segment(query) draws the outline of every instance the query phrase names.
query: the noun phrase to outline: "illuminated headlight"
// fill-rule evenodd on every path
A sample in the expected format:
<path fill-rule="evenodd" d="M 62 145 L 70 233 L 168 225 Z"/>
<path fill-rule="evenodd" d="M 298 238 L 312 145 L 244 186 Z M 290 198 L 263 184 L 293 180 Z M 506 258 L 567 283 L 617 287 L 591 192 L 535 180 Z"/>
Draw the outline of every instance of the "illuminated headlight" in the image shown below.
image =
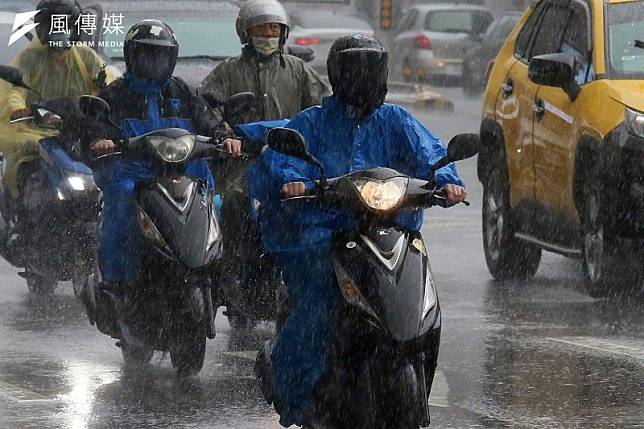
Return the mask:
<path fill-rule="evenodd" d="M 81 176 L 69 176 L 67 179 L 69 185 L 73 190 L 78 191 L 84 191 L 86 188 L 86 179 Z"/>
<path fill-rule="evenodd" d="M 164 161 L 174 163 L 185 161 L 194 147 L 195 137 L 192 135 L 186 135 L 176 138 L 170 138 L 162 136 L 148 136 L 147 139 L 150 144 L 155 148 L 158 154 Z"/>
<path fill-rule="evenodd" d="M 405 194 L 408 179 L 399 177 L 383 181 L 368 179 L 360 179 L 355 181 L 354 184 L 358 190 L 365 204 L 374 210 L 381 211 L 388 211 L 397 207 Z"/>
<path fill-rule="evenodd" d="M 423 309 L 423 319 L 427 317 L 430 312 L 435 306 L 437 301 L 437 297 L 435 288 L 433 280 L 433 276 L 428 265 L 426 276 Z"/>
<path fill-rule="evenodd" d="M 639 137 L 644 138 L 644 113 L 639 112 L 626 108 L 625 111 L 625 124 L 628 131 L 632 134 Z"/>

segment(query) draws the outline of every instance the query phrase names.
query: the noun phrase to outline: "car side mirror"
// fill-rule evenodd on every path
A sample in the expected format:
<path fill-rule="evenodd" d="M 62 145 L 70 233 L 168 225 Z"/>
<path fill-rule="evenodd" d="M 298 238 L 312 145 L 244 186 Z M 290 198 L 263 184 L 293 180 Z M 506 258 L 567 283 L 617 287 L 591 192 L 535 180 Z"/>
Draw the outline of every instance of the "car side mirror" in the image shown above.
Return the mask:
<path fill-rule="evenodd" d="M 312 62 L 315 58 L 315 52 L 310 47 L 302 46 L 295 46 L 291 45 L 287 47 L 287 53 L 299 58 L 305 62 Z"/>
<path fill-rule="evenodd" d="M 481 142 L 479 134 L 471 133 L 469 134 L 461 134 L 457 135 L 450 140 L 447 150 L 447 156 L 450 162 L 454 162 L 470 158 L 478 154 L 480 150 Z"/>
<path fill-rule="evenodd" d="M 24 83 L 21 71 L 17 68 L 10 66 L 4 65 L 0 65 L 0 79 L 1 79 L 15 86 L 21 87 L 27 89 L 32 89 Z"/>
<path fill-rule="evenodd" d="M 110 123 L 110 108 L 108 103 L 101 98 L 93 96 L 81 96 L 79 99 L 79 109 L 86 117 L 94 119 L 100 122 L 106 123 Z"/>
<path fill-rule="evenodd" d="M 304 138 L 298 131 L 291 129 L 278 127 L 270 130 L 267 135 L 267 143 L 270 148 L 275 151 L 285 155 L 301 159 L 310 164 L 317 166 L 323 171 L 323 167 L 320 161 L 308 152 L 306 148 L 306 143 Z"/>
<path fill-rule="evenodd" d="M 536 84 L 553 87 L 562 88 L 573 102 L 581 91 L 575 79 L 576 74 L 575 71 L 576 66 L 575 59 L 572 55 L 564 53 L 557 53 L 555 54 L 549 54 L 533 57 L 530 61 L 528 76 L 531 81 Z"/>

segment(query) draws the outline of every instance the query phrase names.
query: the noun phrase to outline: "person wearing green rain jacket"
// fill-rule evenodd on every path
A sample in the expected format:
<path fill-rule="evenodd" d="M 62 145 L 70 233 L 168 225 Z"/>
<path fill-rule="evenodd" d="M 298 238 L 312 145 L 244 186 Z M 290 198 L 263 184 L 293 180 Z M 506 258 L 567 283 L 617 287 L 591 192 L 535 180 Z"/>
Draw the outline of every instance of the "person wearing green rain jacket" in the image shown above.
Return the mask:
<path fill-rule="evenodd" d="M 0 87 L 0 145 L 6 164 L 4 176 L 6 189 L 12 198 L 19 198 L 28 178 L 28 169 L 21 168 L 25 164 L 38 158 L 38 141 L 44 137 L 56 135 L 56 131 L 40 129 L 30 126 L 30 122 L 17 122 L 10 125 L 9 121 L 24 118 L 31 115 L 30 105 L 40 100 L 45 100 L 84 95 L 96 95 L 103 86 L 111 81 L 113 77 L 98 54 L 88 47 L 72 43 L 76 37 L 74 24 L 83 10 L 75 0 L 42 0 L 37 7 L 39 11 L 34 20 L 37 35 L 28 46 L 11 61 L 11 65 L 19 69 L 26 84 L 35 91 L 31 91 L 3 82 Z M 52 33 L 51 20 L 53 15 L 68 15 L 69 33 Z"/>
<path fill-rule="evenodd" d="M 237 33 L 243 46 L 241 55 L 223 61 L 208 75 L 202 83 L 204 93 L 210 92 L 216 99 L 223 102 L 233 95 L 242 92 L 253 92 L 257 100 L 230 125 L 290 118 L 305 109 L 320 104 L 323 97 L 330 94 L 330 88 L 320 75 L 299 58 L 284 53 L 284 47 L 289 31 L 288 16 L 283 6 L 277 0 L 249 0 L 242 5 L 236 24 Z M 228 263 L 225 271 L 227 278 L 223 281 L 227 297 L 235 302 L 232 306 L 245 305 L 238 299 L 236 286 L 241 276 L 242 261 L 259 260 L 262 250 L 256 227 L 250 220 L 250 208 L 246 176 L 249 163 L 239 159 L 230 162 L 229 168 L 216 170 L 217 178 L 216 182 L 223 197 L 222 222 L 224 234 L 224 247 Z M 247 288 L 251 287 L 246 280 L 240 287 Z M 236 311 L 228 307 L 228 315 Z M 231 145 L 232 138 L 225 143 Z"/>

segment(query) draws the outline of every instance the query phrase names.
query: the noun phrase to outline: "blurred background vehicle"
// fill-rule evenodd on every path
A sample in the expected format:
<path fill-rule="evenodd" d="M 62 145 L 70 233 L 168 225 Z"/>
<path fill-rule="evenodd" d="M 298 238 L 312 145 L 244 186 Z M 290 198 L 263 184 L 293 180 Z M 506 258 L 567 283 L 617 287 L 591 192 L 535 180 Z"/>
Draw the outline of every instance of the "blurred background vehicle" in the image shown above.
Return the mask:
<path fill-rule="evenodd" d="M 309 63 L 315 70 L 323 75 L 327 75 L 326 64 L 327 56 L 332 44 L 337 38 L 357 32 L 374 35 L 374 30 L 364 18 L 357 15 L 340 13 L 334 10 L 326 9 L 319 10 L 302 10 L 291 13 L 291 32 L 287 43 L 290 45 L 311 47 L 316 57 Z"/>
<path fill-rule="evenodd" d="M 445 3 L 412 6 L 399 20 L 394 30 L 395 35 L 392 67 L 394 75 L 408 81 L 415 80 L 461 81 L 465 52 L 480 42 L 483 35 L 493 20 L 493 16 L 487 8 L 482 6 L 462 4 Z"/>
<path fill-rule="evenodd" d="M 239 9 L 238 2 L 225 0 L 212 2 L 204 1 L 189 1 L 182 8 L 180 2 L 158 1 L 121 2 L 115 1 L 102 2 L 96 13 L 102 18 L 123 15 L 122 25 L 125 32 L 135 23 L 146 18 L 160 19 L 169 25 L 174 31 L 180 46 L 179 55 L 174 75 L 180 76 L 190 85 L 199 86 L 208 73 L 220 62 L 227 58 L 241 54 L 241 45 L 235 29 L 235 23 Z M 108 64 L 115 67 L 121 71 L 125 69 L 122 44 L 124 37 L 124 33 L 114 32 L 105 35 L 98 45 L 97 50 L 106 60 Z"/>
<path fill-rule="evenodd" d="M 463 90 L 466 95 L 471 96 L 480 95 L 483 91 L 487 82 L 488 71 L 492 62 L 496 56 L 505 40 L 521 17 L 521 12 L 517 11 L 512 11 L 503 14 L 494 20 L 483 37 L 481 43 L 466 52 L 463 62 Z"/>

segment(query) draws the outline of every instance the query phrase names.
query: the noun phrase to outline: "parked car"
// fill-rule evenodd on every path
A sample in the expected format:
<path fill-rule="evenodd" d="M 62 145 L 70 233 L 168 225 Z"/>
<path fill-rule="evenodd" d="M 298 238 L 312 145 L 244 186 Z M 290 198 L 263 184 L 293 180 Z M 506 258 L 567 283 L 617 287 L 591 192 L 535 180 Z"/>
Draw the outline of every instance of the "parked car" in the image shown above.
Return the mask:
<path fill-rule="evenodd" d="M 519 20 L 522 14 L 518 12 L 508 12 L 496 18 L 492 23 L 486 32 L 480 44 L 470 49 L 465 55 L 463 62 L 463 90 L 465 94 L 470 96 L 479 95 L 484 89 L 487 82 L 487 74 L 494 58 L 497 54 L 506 38 Z"/>
<path fill-rule="evenodd" d="M 337 38 L 357 32 L 374 35 L 374 30 L 364 19 L 358 16 L 337 13 L 331 10 L 308 10 L 292 13 L 290 17 L 291 23 L 291 30 L 288 42 L 291 45 L 311 47 L 316 57 L 309 63 L 315 70 L 323 75 L 327 75 L 326 62 L 331 45 Z"/>
<path fill-rule="evenodd" d="M 585 283 L 590 296 L 602 296 L 625 286 L 629 275 L 641 273 L 641 250 L 644 239 L 644 31 L 644 0 L 574 0 L 564 3 L 554 0 L 542 0 L 532 4 L 510 35 L 496 58 L 485 93 L 481 130 L 482 148 L 478 161 L 478 175 L 484 187 L 482 218 L 485 255 L 488 269 L 495 278 L 535 275 L 543 249 L 581 259 Z"/>
<path fill-rule="evenodd" d="M 107 1 L 102 3 L 97 13 L 100 18 L 122 15 L 125 33 L 135 23 L 146 18 L 160 19 L 168 24 L 174 31 L 180 46 L 179 56 L 174 74 L 181 77 L 189 84 L 197 87 L 211 70 L 222 60 L 241 53 L 241 45 L 235 29 L 235 22 L 239 9 L 238 2 L 223 0 L 214 2 L 202 1 L 192 1 L 186 4 L 187 7 L 179 7 L 177 2 L 159 1 L 148 2 L 144 1 L 134 2 Z M 125 35 L 121 33 L 116 32 L 102 36 L 102 45 L 96 48 L 109 64 L 118 68 L 121 72 L 125 69 L 122 44 Z"/>
<path fill-rule="evenodd" d="M 413 6 L 404 14 L 395 30 L 397 34 L 394 40 L 395 51 L 393 57 L 394 74 L 401 76 L 406 80 L 436 78 L 461 80 L 463 69 L 463 59 L 466 51 L 478 43 L 493 20 L 490 10 L 482 6 L 463 4 L 427 4 Z"/>

